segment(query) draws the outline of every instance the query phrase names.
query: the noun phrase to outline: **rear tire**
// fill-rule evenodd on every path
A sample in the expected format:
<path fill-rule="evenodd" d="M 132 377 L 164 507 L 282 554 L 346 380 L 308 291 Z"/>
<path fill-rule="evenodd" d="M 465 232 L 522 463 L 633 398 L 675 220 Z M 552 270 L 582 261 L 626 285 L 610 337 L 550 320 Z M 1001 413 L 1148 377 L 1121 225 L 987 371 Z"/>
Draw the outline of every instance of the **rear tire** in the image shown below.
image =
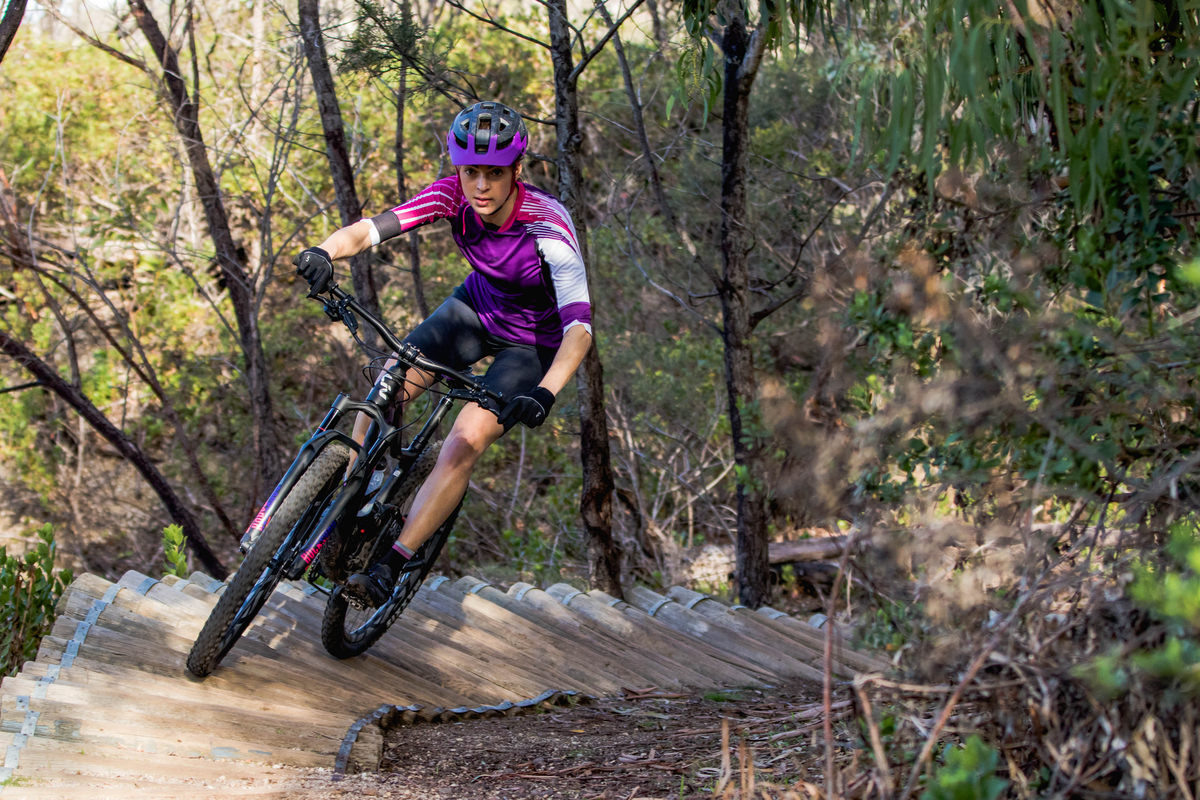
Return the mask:
<path fill-rule="evenodd" d="M 378 608 L 365 612 L 352 607 L 344 593 L 344 586 L 338 586 L 330 596 L 325 609 L 322 626 L 322 643 L 330 654 L 339 659 L 354 657 L 366 652 L 391 626 L 408 605 L 427 576 L 449 537 L 461 507 L 461 501 L 448 518 L 438 529 L 414 554 L 414 559 L 421 559 L 422 566 L 393 591 L 392 597 Z M 392 504 L 406 511 L 411 499 L 432 470 L 440 448 L 440 443 L 428 448 L 420 457 L 409 474 L 393 493 Z"/>
<path fill-rule="evenodd" d="M 208 676 L 233 647 L 251 623 L 282 577 L 283 571 L 289 564 L 280 558 L 273 569 L 270 564 L 285 546 L 294 546 L 293 531 L 306 536 L 319 518 L 327 500 L 338 486 L 352 455 L 348 447 L 338 442 L 331 442 L 317 456 L 285 497 L 219 599 L 191 649 L 187 661 L 187 669 L 198 678 Z"/>

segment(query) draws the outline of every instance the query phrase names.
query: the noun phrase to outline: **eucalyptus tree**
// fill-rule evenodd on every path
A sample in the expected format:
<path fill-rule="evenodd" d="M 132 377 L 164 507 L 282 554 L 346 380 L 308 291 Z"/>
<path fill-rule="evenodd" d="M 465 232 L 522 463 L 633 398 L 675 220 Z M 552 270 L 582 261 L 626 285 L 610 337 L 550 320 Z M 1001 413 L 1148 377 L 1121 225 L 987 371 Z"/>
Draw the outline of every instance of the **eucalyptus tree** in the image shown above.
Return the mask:
<path fill-rule="evenodd" d="M 580 403 L 583 485 L 580 508 L 588 538 L 589 576 L 592 585 L 618 597 L 623 596 L 620 581 L 620 553 L 612 534 L 612 502 L 615 484 L 611 462 L 605 406 L 603 368 L 594 338 L 577 378 Z M 579 120 L 578 80 L 587 66 L 616 34 L 620 26 L 641 5 L 641 0 L 634 0 L 593 46 L 584 50 L 576 62 L 573 43 L 583 40 L 581 31 L 571 25 L 566 0 L 547 0 L 550 41 L 549 46 L 555 82 L 555 119 L 559 197 L 570 212 L 577 229 L 581 253 L 590 278 L 591 269 L 587 241 L 587 207 L 580 149 L 583 138 Z"/>
<path fill-rule="evenodd" d="M 3 14 L 0 18 L 0 61 L 2 61 L 21 23 L 27 4 L 27 0 L 7 0 Z"/>
<path fill-rule="evenodd" d="M 1173 510 L 1200 490 L 1192 469 L 1198 461 L 1191 353 L 1196 334 L 1197 270 L 1194 220 L 1200 211 L 1200 181 L 1195 168 L 1200 88 L 1200 2 L 1009 3 L 1002 0 L 929 0 L 894 21 L 896 36 L 876 53 L 855 52 L 842 70 L 849 85 L 863 97 L 877 97 L 860 115 L 861 151 L 897 174 L 912 174 L 926 217 L 955 215 L 973 235 L 948 255 L 940 255 L 930 234 L 920 243 L 958 283 L 972 288 L 969 311 L 913 334 L 945 342 L 930 368 L 993 385 L 993 413 L 976 417 L 963 431 L 946 420 L 929 424 L 894 456 L 930 468 L 959 487 L 960 503 L 978 504 L 995 472 L 1008 472 L 1025 486 L 1023 503 L 1031 509 L 1041 490 L 1105 509 L 1118 496 L 1133 519 Z M 870 344 L 876 332 L 863 326 Z"/>
<path fill-rule="evenodd" d="M 826 18 L 824 0 L 782 0 L 758 3 L 757 14 L 742 0 L 685 0 L 681 10 L 695 52 L 704 54 L 697 64 L 702 84 L 721 92 L 722 144 L 719 241 L 721 272 L 709 268 L 701 257 L 696 261 L 707 272 L 721 305 L 727 403 L 737 476 L 737 546 L 736 580 L 739 602 L 754 608 L 769 602 L 768 502 L 763 431 L 757 416 L 757 392 L 753 351 L 753 329 L 768 316 L 806 293 L 807 283 L 754 309 L 752 301 L 749 252 L 755 245 L 752 222 L 747 217 L 747 164 L 750 141 L 749 109 L 752 94 L 765 54 L 802 33 L 802 26 Z M 714 55 L 720 49 L 720 62 Z"/>
<path fill-rule="evenodd" d="M 217 175 L 213 165 L 200 121 L 200 82 L 199 55 L 195 42 L 195 10 L 187 4 L 185 28 L 192 56 L 192 84 L 189 88 L 177 49 L 164 34 L 155 16 L 143 0 L 130 0 L 130 11 L 158 63 L 157 69 L 141 58 L 117 49 L 76 27 L 52 9 L 48 9 L 61 22 L 94 47 L 147 74 L 159 89 L 161 98 L 167 107 L 186 154 L 197 194 L 203 208 L 217 266 L 233 305 L 252 414 L 252 437 L 255 447 L 258 495 L 278 479 L 282 472 L 280 444 L 276 430 L 268 367 L 264 353 L 258 315 L 259 300 L 255 277 L 244 265 L 245 256 L 235 239 Z"/>
<path fill-rule="evenodd" d="M 299 31 L 315 92 L 323 130 L 327 160 L 329 165 L 342 226 L 350 225 L 362 219 L 362 208 L 355 185 L 354 171 L 347 148 L 345 131 L 333 76 L 329 63 L 320 18 L 319 0 L 298 0 Z M 380 316 L 378 289 L 373 273 L 370 252 L 366 251 L 351 257 L 351 274 L 356 296 L 373 315 Z M 374 347 L 378 336 L 369 326 L 362 334 L 368 347 Z"/>

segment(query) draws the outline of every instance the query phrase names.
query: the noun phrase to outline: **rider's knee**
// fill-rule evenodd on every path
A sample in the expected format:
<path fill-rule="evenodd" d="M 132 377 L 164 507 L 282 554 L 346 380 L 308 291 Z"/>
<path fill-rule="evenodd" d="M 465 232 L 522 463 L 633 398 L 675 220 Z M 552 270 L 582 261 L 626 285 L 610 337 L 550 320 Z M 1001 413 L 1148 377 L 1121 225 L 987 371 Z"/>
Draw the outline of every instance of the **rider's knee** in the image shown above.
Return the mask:
<path fill-rule="evenodd" d="M 465 430 L 455 430 L 447 438 L 443 445 L 444 456 L 454 465 L 473 465 L 487 447 L 487 441 L 485 435 L 477 431 L 467 429 Z"/>

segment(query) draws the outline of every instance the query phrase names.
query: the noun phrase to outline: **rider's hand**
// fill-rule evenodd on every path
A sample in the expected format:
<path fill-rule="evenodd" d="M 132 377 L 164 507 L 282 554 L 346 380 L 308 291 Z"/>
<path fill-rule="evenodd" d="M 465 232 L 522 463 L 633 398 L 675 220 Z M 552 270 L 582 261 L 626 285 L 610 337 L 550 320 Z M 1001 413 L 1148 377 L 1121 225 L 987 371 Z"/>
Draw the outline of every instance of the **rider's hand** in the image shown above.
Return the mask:
<path fill-rule="evenodd" d="M 539 386 L 527 393 L 513 398 L 499 415 L 498 422 L 507 428 L 518 423 L 522 423 L 530 428 L 535 428 L 543 424 L 555 402 L 555 395 L 546 388 Z"/>
<path fill-rule="evenodd" d="M 305 250 L 293 259 L 293 263 L 297 268 L 297 273 L 303 277 L 309 284 L 311 289 L 310 298 L 326 290 L 333 274 L 333 267 L 328 253 L 321 248 L 313 247 Z"/>

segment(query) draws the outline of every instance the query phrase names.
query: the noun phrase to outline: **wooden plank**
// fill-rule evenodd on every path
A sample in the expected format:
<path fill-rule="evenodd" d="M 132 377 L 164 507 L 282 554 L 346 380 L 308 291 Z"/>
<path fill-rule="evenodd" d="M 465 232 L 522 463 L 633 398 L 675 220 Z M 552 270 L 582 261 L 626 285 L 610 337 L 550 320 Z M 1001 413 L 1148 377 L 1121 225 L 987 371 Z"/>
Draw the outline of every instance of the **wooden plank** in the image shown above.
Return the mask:
<path fill-rule="evenodd" d="M 490 586 L 485 586 L 475 591 L 473 595 L 573 643 L 573 650 L 577 660 L 588 662 L 617 664 L 628 673 L 631 680 L 625 686 L 659 685 L 664 687 L 683 688 L 673 672 L 663 670 L 643 656 L 638 650 L 599 634 L 584 626 L 582 619 L 575 616 L 560 604 L 550 604 L 543 610 L 519 602 Z M 479 579 L 464 578 L 449 589 L 466 597 L 467 591 L 478 585 Z"/>
<path fill-rule="evenodd" d="M 373 690 L 378 702 L 370 710 L 385 702 L 395 704 L 401 697 L 381 691 L 390 686 L 410 703 L 457 706 L 493 702 L 507 698 L 512 690 L 485 679 L 486 667 L 477 667 L 472 671 L 485 682 L 482 689 L 470 677 L 472 673 L 463 674 L 462 666 L 473 660 L 468 652 L 438 646 L 435 639 L 427 635 L 415 636 L 432 649 L 427 659 L 421 650 L 392 638 L 407 630 L 403 625 L 386 634 L 367 654 L 354 659 L 338 660 L 331 657 L 319 643 L 322 609 L 290 600 L 285 593 L 276 593 L 263 612 L 272 612 L 285 606 L 292 615 L 295 636 L 280 640 L 275 646 L 287 641 L 291 650 L 298 650 L 298 660 L 311 667 L 315 665 L 328 672 L 331 680 L 340 680 L 347 675 L 360 675 L 364 688 Z M 248 635 L 257 636 L 253 627 Z M 511 672 L 504 677 L 516 678 Z"/>
<path fill-rule="evenodd" d="M 683 636 L 638 610 L 635 617 L 615 607 L 624 605 L 597 591 L 579 594 L 567 584 L 555 584 L 544 591 L 530 588 L 525 597 L 536 602 L 567 602 L 569 609 L 584 616 L 618 637 L 635 643 L 646 652 L 656 653 L 664 663 L 685 665 L 694 677 L 688 678 L 687 673 L 681 672 L 681 676 L 689 685 L 707 688 L 721 684 L 742 686 L 761 685 L 762 673 L 746 662 L 744 669 L 713 656 L 697 640 Z M 605 598 L 602 602 L 591 594 L 601 595 Z"/>
<path fill-rule="evenodd" d="M 592 590 L 586 594 L 600 604 L 609 606 L 648 629 L 655 637 L 660 636 L 675 644 L 694 649 L 729 667 L 737 670 L 742 674 L 754 677 L 756 683 L 740 683 L 733 681 L 730 685 L 750 686 L 774 682 L 779 678 L 774 672 L 745 658 L 741 654 L 674 628 L 655 618 L 633 605 L 615 599 L 600 590 Z M 551 586 L 548 591 L 552 592 L 556 590 L 556 586 Z"/>
<path fill-rule="evenodd" d="M 105 683 L 100 681 L 79 684 L 60 679 L 49 685 L 40 684 L 23 671 L 19 676 L 6 678 L 0 691 L 4 695 L 33 697 L 40 687 L 46 698 L 67 705 L 122 711 L 134 709 L 151 716 L 172 717 L 179 708 L 188 708 L 188 720 L 220 719 L 235 710 L 239 718 L 268 727 L 303 724 L 331 735 L 343 730 L 355 719 L 349 712 L 336 713 L 317 708 L 291 706 L 264 701 L 253 693 L 213 692 L 202 694 L 187 691 L 194 685 L 203 686 L 200 682 L 175 681 L 167 691 L 144 680 L 145 673 L 134 674 L 131 680 Z"/>
<path fill-rule="evenodd" d="M 811 647 L 819 644 L 823 651 L 825 633 L 799 620 L 770 608 L 761 608 L 754 612 L 749 609 L 737 609 L 736 613 L 747 616 L 753 615 L 759 622 L 777 630 L 780 634 L 792 637 L 798 641 Z M 835 654 L 839 661 L 860 672 L 878 672 L 885 673 L 891 670 L 891 664 L 885 660 L 847 647 L 835 636 Z"/>
<path fill-rule="evenodd" d="M 402 616 L 398 624 L 415 626 L 453 647 L 466 649 L 486 667 L 491 666 L 517 674 L 523 683 L 529 682 L 528 688 L 538 691 L 520 691 L 522 697 L 534 696 L 549 687 L 576 688 L 573 676 L 558 669 L 556 665 L 540 660 L 528 661 L 527 651 L 515 648 L 512 641 L 491 631 L 468 625 L 459 605 L 457 614 L 447 613 L 447 605 L 454 606 L 451 598 L 439 598 L 422 589 Z M 394 646 L 389 636 L 384 646 Z"/>
<path fill-rule="evenodd" d="M 615 611 L 599 605 L 584 594 L 571 598 L 571 605 L 564 605 L 560 599 L 528 584 L 519 583 L 510 588 L 508 594 L 514 601 L 531 606 L 546 614 L 562 614 L 591 631 L 594 637 L 613 642 L 618 651 L 634 653 L 655 671 L 650 676 L 654 685 L 663 688 L 678 686 L 698 687 L 711 685 L 713 679 L 695 668 L 687 653 L 674 652 L 666 655 L 651 644 L 651 637 L 644 636 L 634 623 Z M 615 618 L 616 624 L 606 624 L 596 619 L 606 611 Z M 587 602 L 604 610 L 598 614 L 590 613 L 582 607 Z M 653 677 L 665 673 L 666 679 Z"/>
<path fill-rule="evenodd" d="M 320 645 L 303 636 L 287 636 L 295 626 L 295 618 L 283 620 L 287 613 L 280 605 L 287 602 L 283 595 L 276 593 L 255 622 L 218 668 L 217 673 L 233 669 L 236 663 L 306 692 L 323 684 L 343 694 L 341 699 L 359 710 L 376 707 L 381 702 L 377 688 L 390 677 L 392 685 L 403 685 L 414 702 L 456 706 L 470 703 L 473 699 L 445 689 L 387 663 L 365 665 L 358 659 L 340 662 L 328 656 Z M 191 640 L 165 633 L 150 621 L 117 607 L 109 606 L 101 615 L 80 652 L 92 652 L 117 636 L 128 643 L 129 650 L 122 651 L 110 646 L 106 648 L 110 653 L 125 652 L 124 663 L 135 663 L 147 670 L 161 674 L 182 673 L 186 656 L 192 645 Z M 87 594 L 77 593 L 67 604 L 66 613 L 78 613 L 91 606 Z M 56 625 L 53 634 L 59 636 L 75 630 L 75 621 L 64 616 Z M 329 703 L 326 688 L 319 691 Z M 291 658 L 272 657 L 272 651 L 280 656 L 295 656 Z"/>
<path fill-rule="evenodd" d="M 127 692 L 111 693 L 83 687 L 53 685 L 46 688 L 44 698 L 31 691 L 37 686 L 32 681 L 7 678 L 0 693 L 0 701 L 5 709 L 12 709 L 17 698 L 24 697 L 29 709 L 45 713 L 39 722 L 49 725 L 51 717 L 57 716 L 77 720 L 96 720 L 102 722 L 143 724 L 149 729 L 156 726 L 168 732 L 188 732 L 204 736 L 218 733 L 229 738 L 235 733 L 244 742 L 259 742 L 274 748 L 299 747 L 318 753 L 332 752 L 337 749 L 327 743 L 339 740 L 354 719 L 349 713 L 329 714 L 314 711 L 309 720 L 302 721 L 290 714 L 275 714 L 269 708 L 252 710 L 247 707 L 250 698 L 242 698 L 242 703 L 230 706 L 172 700 L 163 696 Z"/>
<path fill-rule="evenodd" d="M 552 669 L 565 676 L 565 685 L 551 687 L 557 689 L 572 689 L 602 695 L 619 692 L 623 681 L 602 669 L 590 671 L 567 656 L 560 644 L 547 630 L 534 626 L 512 613 L 474 597 L 457 598 L 441 591 L 429 591 L 422 589 L 414 602 L 419 612 L 424 612 L 418 603 L 423 603 L 460 621 L 467 636 L 480 632 L 490 635 L 503 644 L 511 664 L 533 671 Z"/>
<path fill-rule="evenodd" d="M 269 785 L 259 786 L 244 782 L 219 781 L 213 784 L 176 782 L 152 784 L 145 778 L 98 778 L 94 776 L 76 776 L 58 772 L 39 771 L 28 775 L 22 773 L 19 778 L 30 781 L 5 788 L 4 800 L 33 800 L 43 798 L 54 800 L 69 800 L 74 797 L 83 800 L 173 800 L 180 797 L 189 800 L 214 800 L 232 797 L 253 797 L 259 800 L 285 800 L 296 796 L 294 792 Z"/>
<path fill-rule="evenodd" d="M 259 780 L 299 775 L 294 769 L 228 760 L 188 759 L 154 753 L 133 751 L 115 747 L 93 744 L 84 745 L 33 736 L 21 752 L 18 774 L 35 773 L 39 770 L 69 771 L 75 774 L 105 777 L 145 777 L 158 780 L 186 777 L 209 781 L 225 777 L 230 780 Z"/>
<path fill-rule="evenodd" d="M 643 587 L 634 587 L 625 594 L 630 604 L 661 620 L 672 628 L 705 641 L 725 651 L 736 652 L 743 658 L 769 671 L 777 677 L 798 677 L 820 682 L 824 674 L 811 666 L 770 648 L 747 636 L 711 622 L 701 615 Z"/>
<path fill-rule="evenodd" d="M 36 683 L 37 675 L 24 669 L 11 683 L 11 694 L 33 696 L 40 687 L 47 697 L 64 704 L 89 705 L 102 709 L 113 707 L 124 708 L 147 705 L 152 709 L 174 706 L 201 710 L 216 714 L 229 713 L 229 709 L 238 709 L 240 714 L 251 719 L 272 719 L 277 726 L 308 725 L 331 734 L 346 727 L 355 719 L 349 711 L 337 712 L 270 701 L 257 692 L 249 691 L 236 692 L 219 689 L 207 690 L 209 682 L 172 681 L 160 686 L 156 677 L 135 671 L 119 679 L 92 671 L 89 682 L 79 683 L 61 677 L 48 686 Z M 63 670 L 63 674 L 75 674 L 81 670 Z M 10 685 L 6 681 L 3 691 L 10 692 Z"/>
<path fill-rule="evenodd" d="M 251 727 L 240 724 L 236 713 L 230 713 L 225 720 L 211 719 L 206 727 L 189 722 L 191 709 L 185 706 L 177 708 L 173 717 L 156 717 L 135 712 L 65 705 L 51 700 L 31 698 L 28 702 L 29 710 L 40 713 L 34 738 L 46 738 L 66 742 L 84 750 L 97 745 L 140 753 L 144 752 L 190 759 L 225 759 L 302 767 L 332 767 L 342 734 L 319 735 L 305 730 L 302 726 Z M 15 697 L 5 696 L 2 701 L 4 716 L 16 715 Z"/>
<path fill-rule="evenodd" d="M 474 626 L 494 624 L 506 628 L 525 645 L 525 658 L 535 654 L 541 659 L 554 659 L 560 669 L 581 682 L 578 686 L 552 688 L 579 688 L 594 693 L 614 693 L 638 680 L 638 676 L 623 665 L 614 655 L 590 649 L 569 637 L 564 637 L 553 629 L 527 620 L 515 613 L 473 594 L 464 595 L 456 591 L 448 584 L 443 584 L 435 594 L 452 595 L 459 598 L 468 623 Z"/>
<path fill-rule="evenodd" d="M 823 648 L 819 649 L 806 645 L 767 626 L 755 615 L 739 615 L 731 608 L 708 596 L 680 587 L 673 587 L 665 596 L 713 622 L 755 640 L 767 648 L 778 651 L 809 665 L 818 670 L 823 670 L 824 655 Z M 857 671 L 836 660 L 833 664 L 834 674 L 847 679 L 853 678 Z"/>

